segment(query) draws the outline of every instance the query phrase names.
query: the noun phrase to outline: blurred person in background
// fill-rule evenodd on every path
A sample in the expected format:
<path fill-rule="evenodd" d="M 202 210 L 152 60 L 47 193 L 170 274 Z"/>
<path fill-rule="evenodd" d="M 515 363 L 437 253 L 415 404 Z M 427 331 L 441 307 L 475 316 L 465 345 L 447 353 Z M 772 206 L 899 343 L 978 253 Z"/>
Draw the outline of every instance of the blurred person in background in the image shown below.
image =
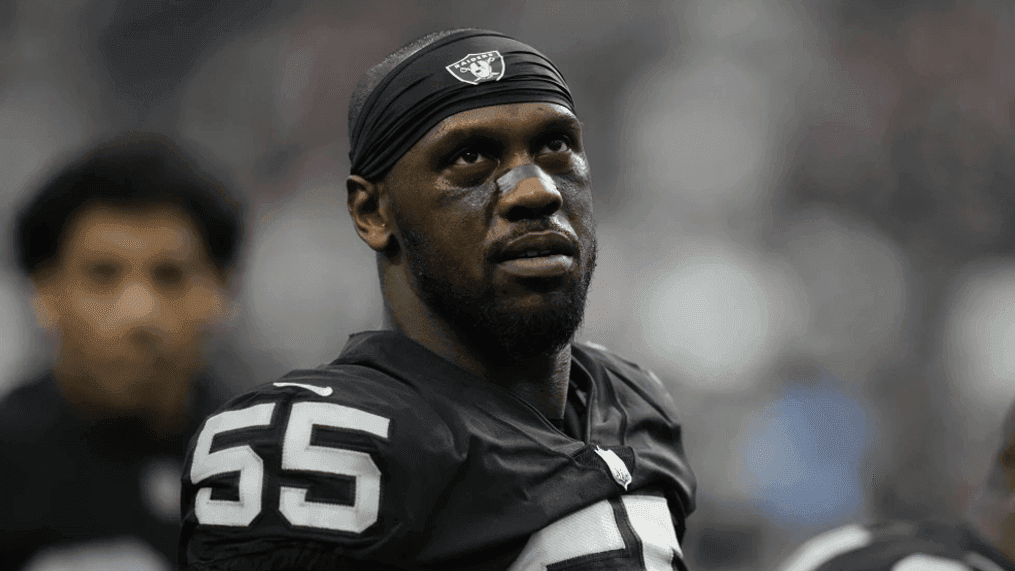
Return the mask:
<path fill-rule="evenodd" d="M 230 385 L 207 372 L 204 354 L 208 337 L 227 317 L 231 307 L 231 281 L 242 233 L 241 205 L 229 189 L 168 138 L 149 134 L 125 134 L 88 150 L 42 185 L 19 214 L 14 228 L 15 257 L 28 280 L 39 323 L 55 341 L 53 366 L 44 374 L 15 389 L 0 402 L 0 569 L 34 571 L 61 569 L 132 569 L 158 571 L 173 568 L 179 529 L 179 481 L 185 447 L 201 420 L 227 399 Z"/>
<path fill-rule="evenodd" d="M 780 566 L 780 571 L 986 571 L 1015 570 L 1015 404 L 1012 404 L 1004 424 L 1001 444 L 976 499 L 961 522 L 946 522 L 942 520 L 888 520 L 870 525 L 850 524 L 819 535 L 803 544 Z"/>
<path fill-rule="evenodd" d="M 351 164 L 346 203 L 360 237 L 374 252 L 385 305 L 381 330 L 353 334 L 336 361 L 313 370 L 298 370 L 236 398 L 207 420 L 193 443 L 184 472 L 180 566 L 191 571 L 389 569 L 685 569 L 680 543 L 694 500 L 694 480 L 683 451 L 676 406 L 662 382 L 650 372 L 600 347 L 572 340 L 583 316 L 596 256 L 590 172 L 570 90 L 554 64 L 534 48 L 494 31 L 467 29 L 436 32 L 403 46 L 367 72 L 350 102 Z"/>

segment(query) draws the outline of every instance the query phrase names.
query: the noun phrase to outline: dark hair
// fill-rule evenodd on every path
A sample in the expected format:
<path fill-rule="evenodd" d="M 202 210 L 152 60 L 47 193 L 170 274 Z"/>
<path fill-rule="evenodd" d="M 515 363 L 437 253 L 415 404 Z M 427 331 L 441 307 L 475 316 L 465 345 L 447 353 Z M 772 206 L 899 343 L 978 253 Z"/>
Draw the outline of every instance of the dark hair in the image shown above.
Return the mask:
<path fill-rule="evenodd" d="M 446 36 L 474 28 L 460 28 L 433 32 L 409 42 L 388 55 L 382 61 L 371 68 L 362 76 L 352 94 L 350 101 L 348 116 L 348 131 L 351 137 L 356 121 L 361 113 L 366 101 L 372 92 L 394 68 L 424 47 Z"/>
<path fill-rule="evenodd" d="M 83 209 L 98 204 L 130 209 L 142 209 L 160 205 L 172 205 L 182 208 L 193 220 L 202 236 L 209 258 L 221 272 L 230 268 L 236 260 L 242 234 L 242 206 L 237 197 L 221 180 L 213 177 L 186 151 L 167 136 L 149 133 L 125 133 L 93 147 L 65 166 L 43 184 L 18 214 L 14 227 L 15 254 L 18 265 L 29 276 L 53 262 L 61 251 L 68 226 Z"/>

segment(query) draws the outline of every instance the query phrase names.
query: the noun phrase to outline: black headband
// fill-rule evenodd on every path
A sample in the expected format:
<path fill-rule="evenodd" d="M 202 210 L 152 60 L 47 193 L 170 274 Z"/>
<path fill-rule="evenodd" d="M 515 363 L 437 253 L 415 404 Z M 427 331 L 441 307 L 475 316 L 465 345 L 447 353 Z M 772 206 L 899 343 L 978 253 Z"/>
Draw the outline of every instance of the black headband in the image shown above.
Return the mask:
<path fill-rule="evenodd" d="M 372 182 L 381 177 L 424 135 L 445 118 L 467 110 L 510 103 L 541 102 L 557 103 L 575 112 L 571 95 L 562 75 L 548 58 L 529 46 L 500 33 L 486 30 L 465 30 L 442 38 L 424 47 L 394 68 L 369 95 L 350 134 L 351 173 Z"/>

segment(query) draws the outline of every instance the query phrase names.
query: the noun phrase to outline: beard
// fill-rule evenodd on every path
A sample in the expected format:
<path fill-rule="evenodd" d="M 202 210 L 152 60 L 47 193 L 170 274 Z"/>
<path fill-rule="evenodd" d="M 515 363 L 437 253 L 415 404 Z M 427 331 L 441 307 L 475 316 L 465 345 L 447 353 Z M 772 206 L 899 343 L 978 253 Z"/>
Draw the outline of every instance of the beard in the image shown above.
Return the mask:
<path fill-rule="evenodd" d="M 417 292 L 425 303 L 458 330 L 472 347 L 494 361 L 517 361 L 556 354 L 571 342 L 584 317 L 587 294 L 596 265 L 597 245 L 594 235 L 587 242 L 587 256 L 578 273 L 569 273 L 560 278 L 527 280 L 530 289 L 541 293 L 547 301 L 535 309 L 528 309 L 498 295 L 488 271 L 480 287 L 472 287 L 452 281 L 453 271 L 443 270 L 453 265 L 433 248 L 427 239 L 413 229 L 401 224 L 405 259 L 411 273 L 414 277 Z"/>

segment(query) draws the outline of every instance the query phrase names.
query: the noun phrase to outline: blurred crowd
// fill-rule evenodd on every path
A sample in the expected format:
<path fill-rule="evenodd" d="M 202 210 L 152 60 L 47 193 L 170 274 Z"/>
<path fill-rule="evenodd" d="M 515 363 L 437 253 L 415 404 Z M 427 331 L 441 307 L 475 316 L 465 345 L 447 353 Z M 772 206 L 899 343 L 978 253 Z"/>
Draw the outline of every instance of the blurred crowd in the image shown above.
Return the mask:
<path fill-rule="evenodd" d="M 379 326 L 380 304 L 369 250 L 360 246 L 345 209 L 347 99 L 364 69 L 396 47 L 431 30 L 463 26 L 494 28 L 537 46 L 555 60 L 573 91 L 593 172 L 600 247 L 599 263 L 581 336 L 648 364 L 666 381 L 681 411 L 686 450 L 698 479 L 698 509 L 690 519 L 685 551 L 693 569 L 757 569 L 771 566 L 807 537 L 843 523 L 895 517 L 955 517 L 967 508 L 988 467 L 1005 411 L 1013 399 L 1015 327 L 1015 122 L 1015 14 L 1006 2 L 982 0 L 877 2 L 760 0 L 476 2 L 271 2 L 0 0 L 0 228 L 11 229 L 28 194 L 83 147 L 125 128 L 166 133 L 230 175 L 245 202 L 245 239 L 235 269 L 235 308 L 206 351 L 210 366 L 235 389 L 266 382 L 297 366 L 314 366 L 334 358 L 350 333 Z M 49 365 L 52 344 L 31 307 L 31 285 L 16 269 L 11 231 L 0 234 L 0 393 L 7 393 Z"/>

